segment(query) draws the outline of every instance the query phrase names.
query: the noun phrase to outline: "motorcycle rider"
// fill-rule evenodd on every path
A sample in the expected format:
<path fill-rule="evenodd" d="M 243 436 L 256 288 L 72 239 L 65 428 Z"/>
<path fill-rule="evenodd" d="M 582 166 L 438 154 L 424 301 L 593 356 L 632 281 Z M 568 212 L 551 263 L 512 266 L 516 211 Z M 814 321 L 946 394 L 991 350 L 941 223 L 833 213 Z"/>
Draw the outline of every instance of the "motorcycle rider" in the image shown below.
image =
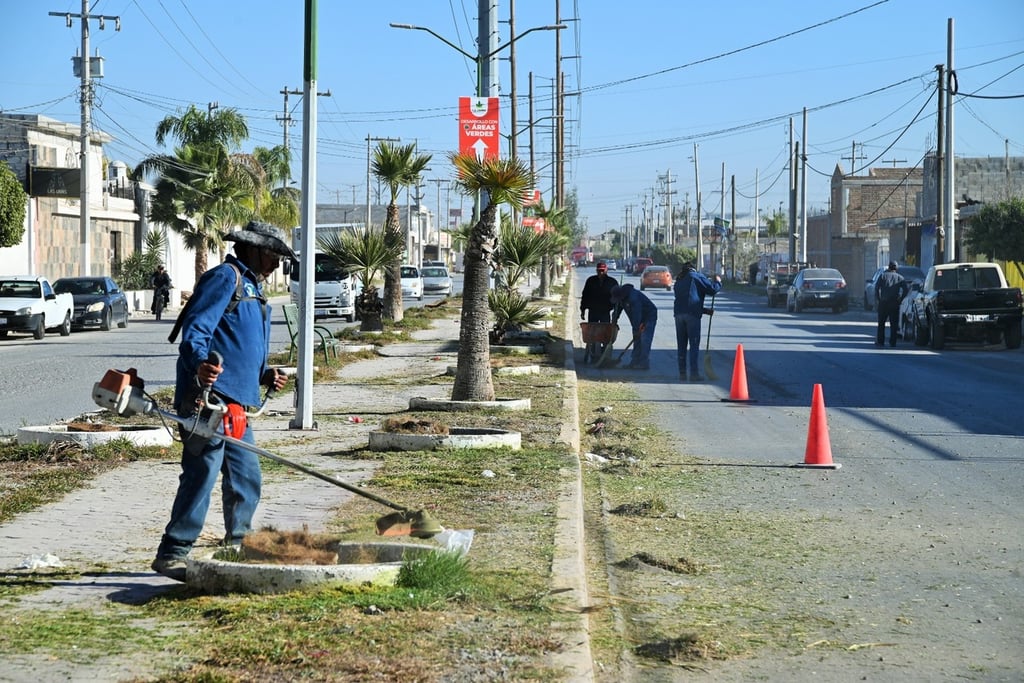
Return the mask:
<path fill-rule="evenodd" d="M 169 307 L 169 291 L 172 285 L 170 276 L 166 271 L 164 265 L 161 263 L 151 275 L 149 283 L 154 292 L 153 303 L 151 307 L 151 312 L 156 314 L 156 301 L 158 296 L 163 296 L 163 308 Z"/>

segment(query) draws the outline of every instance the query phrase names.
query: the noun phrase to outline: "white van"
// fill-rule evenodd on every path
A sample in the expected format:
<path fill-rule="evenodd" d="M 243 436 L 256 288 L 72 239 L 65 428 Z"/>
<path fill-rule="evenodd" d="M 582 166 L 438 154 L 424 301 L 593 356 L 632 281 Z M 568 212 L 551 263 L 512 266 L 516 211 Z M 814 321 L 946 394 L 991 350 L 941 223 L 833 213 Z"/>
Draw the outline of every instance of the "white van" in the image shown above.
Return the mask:
<path fill-rule="evenodd" d="M 342 269 L 326 254 L 317 251 L 314 255 L 315 264 L 314 271 L 314 318 L 335 317 L 342 317 L 350 323 L 356 319 L 355 301 L 357 293 L 356 279 L 353 274 Z M 299 304 L 299 283 L 300 271 L 299 262 L 295 261 L 289 274 L 290 282 L 290 297 L 292 303 Z"/>

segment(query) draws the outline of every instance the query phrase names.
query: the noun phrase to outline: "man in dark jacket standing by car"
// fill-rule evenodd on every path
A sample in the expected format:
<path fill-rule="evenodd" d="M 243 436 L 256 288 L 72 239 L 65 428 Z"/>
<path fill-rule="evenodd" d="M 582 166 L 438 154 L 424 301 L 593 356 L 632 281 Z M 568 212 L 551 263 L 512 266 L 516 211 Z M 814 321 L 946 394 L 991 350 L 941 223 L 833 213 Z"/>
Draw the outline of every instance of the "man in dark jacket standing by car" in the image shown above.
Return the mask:
<path fill-rule="evenodd" d="M 689 365 L 689 381 L 703 381 L 704 377 L 700 375 L 698 362 L 701 330 L 701 316 L 705 313 L 704 302 L 706 294 L 716 294 L 721 288 L 721 277 L 716 274 L 713 281 L 698 271 L 692 263 L 687 263 L 683 267 L 674 284 L 674 314 L 677 342 L 677 358 L 679 378 L 682 382 L 687 380 L 687 365 Z M 708 315 L 713 315 L 713 310 L 707 310 Z"/>
<path fill-rule="evenodd" d="M 610 315 L 613 305 L 610 298 L 610 291 L 619 284 L 615 279 L 607 275 L 607 266 L 605 262 L 601 261 L 596 264 L 596 274 L 587 278 L 581 295 L 580 314 L 581 320 L 587 320 L 587 313 L 589 309 L 589 323 L 610 322 Z"/>
<path fill-rule="evenodd" d="M 877 314 L 877 330 L 875 346 L 884 347 L 886 321 L 890 326 L 890 336 L 889 345 L 895 347 L 899 326 L 899 316 L 900 304 L 909 291 L 909 286 L 905 279 L 898 271 L 898 266 L 896 262 L 890 262 L 886 271 L 880 275 L 875 287 L 875 291 Z"/>

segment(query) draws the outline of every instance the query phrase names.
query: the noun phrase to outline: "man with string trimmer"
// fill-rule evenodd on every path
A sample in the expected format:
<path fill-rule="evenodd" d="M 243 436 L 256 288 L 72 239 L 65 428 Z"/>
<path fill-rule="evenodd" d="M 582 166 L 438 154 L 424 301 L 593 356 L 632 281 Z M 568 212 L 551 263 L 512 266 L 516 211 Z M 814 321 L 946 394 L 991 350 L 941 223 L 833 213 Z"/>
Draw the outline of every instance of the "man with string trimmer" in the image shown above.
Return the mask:
<path fill-rule="evenodd" d="M 241 416 L 235 438 L 254 444 L 252 431 L 243 419 L 246 407 L 259 406 L 261 384 L 272 391 L 281 389 L 287 381 L 284 374 L 268 367 L 271 314 L 261 285 L 279 267 L 282 257 L 294 259 L 296 254 L 288 247 L 283 231 L 273 225 L 252 221 L 241 230 L 224 235 L 225 240 L 235 242 L 234 253 L 227 256 L 225 262 L 205 272 L 198 282 L 180 321 L 182 338 L 177 364 L 174 409 L 182 418 L 194 415 L 203 390 L 208 389 L 228 408 L 229 414 Z M 262 477 L 258 454 L 225 440 L 204 438 L 179 427 L 183 443 L 179 484 L 168 522 L 151 568 L 174 580 L 185 581 L 185 559 L 202 531 L 216 479 L 221 473 L 225 533 L 224 544 L 238 544 L 249 530 L 261 493 Z M 226 363 L 210 362 L 220 356 Z"/>
<path fill-rule="evenodd" d="M 687 381 L 687 365 L 689 369 L 689 381 L 697 382 L 706 379 L 699 373 L 699 356 L 701 329 L 701 316 L 705 313 L 712 315 L 714 310 L 705 308 L 704 301 L 707 294 L 715 295 L 722 287 L 720 275 L 716 274 L 712 280 L 697 270 L 693 262 L 685 263 L 674 284 L 674 314 L 677 343 L 677 362 L 680 381 Z"/>

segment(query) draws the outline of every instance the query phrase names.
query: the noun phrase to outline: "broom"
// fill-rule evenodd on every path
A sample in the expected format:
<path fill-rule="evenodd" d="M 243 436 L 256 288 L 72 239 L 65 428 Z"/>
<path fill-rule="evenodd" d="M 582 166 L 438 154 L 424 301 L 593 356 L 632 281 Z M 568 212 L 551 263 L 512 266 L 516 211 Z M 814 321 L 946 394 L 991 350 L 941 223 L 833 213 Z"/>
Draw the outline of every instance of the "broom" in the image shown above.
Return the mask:
<path fill-rule="evenodd" d="M 714 312 L 714 305 L 716 293 L 713 293 L 710 309 L 708 311 L 708 325 L 707 340 L 704 361 L 704 374 L 707 379 L 713 381 L 717 380 L 718 378 L 713 369 L 711 360 L 710 351 L 711 321 L 712 323 Z"/>

